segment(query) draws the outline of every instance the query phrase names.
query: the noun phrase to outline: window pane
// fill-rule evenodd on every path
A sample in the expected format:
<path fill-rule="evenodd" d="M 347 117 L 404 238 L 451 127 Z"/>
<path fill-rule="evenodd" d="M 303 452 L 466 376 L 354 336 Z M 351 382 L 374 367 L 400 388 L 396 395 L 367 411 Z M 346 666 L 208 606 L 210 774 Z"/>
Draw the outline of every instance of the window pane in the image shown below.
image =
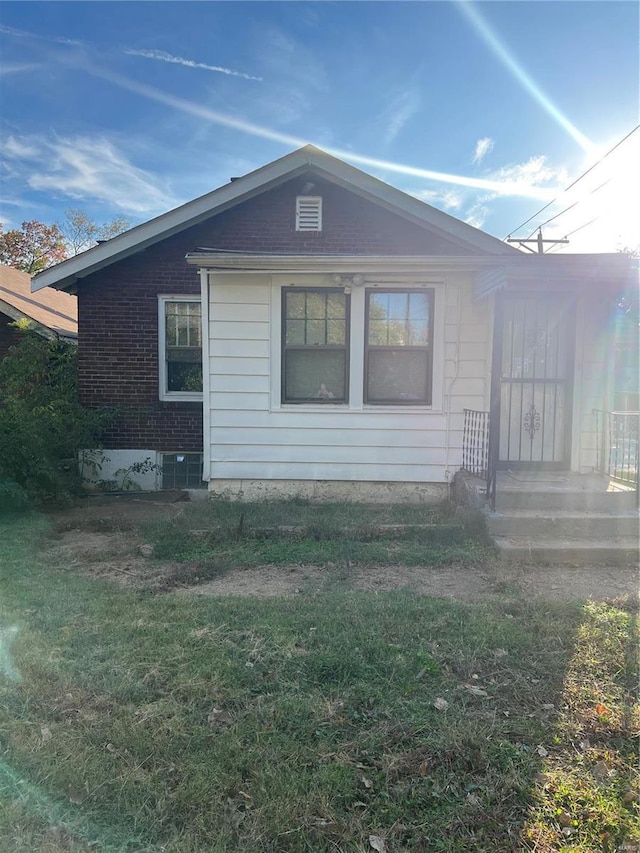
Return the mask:
<path fill-rule="evenodd" d="M 306 295 L 307 299 L 306 312 L 306 316 L 310 319 L 324 319 L 326 316 L 326 294 L 320 293 L 308 292 Z"/>
<path fill-rule="evenodd" d="M 344 293 L 329 293 L 327 296 L 327 317 L 333 319 L 345 319 L 345 308 L 346 302 Z"/>
<path fill-rule="evenodd" d="M 368 356 L 367 397 L 368 402 L 398 402 L 402 403 L 419 402 L 430 402 L 428 390 L 428 359 L 426 350 L 399 350 L 370 350 Z"/>
<path fill-rule="evenodd" d="M 177 300 L 165 302 L 165 315 L 167 382 L 166 392 L 202 391 L 201 317 L 201 307 L 200 302 Z"/>
<path fill-rule="evenodd" d="M 314 320 L 310 319 L 307 321 L 306 336 L 305 344 L 313 346 L 326 344 L 326 324 L 325 320 Z"/>
<path fill-rule="evenodd" d="M 287 292 L 286 295 L 286 318 L 304 318 L 305 314 L 305 293 L 295 292 L 297 293 Z"/>
<path fill-rule="evenodd" d="M 286 344 L 291 345 L 301 345 L 305 343 L 305 322 L 303 319 L 299 320 L 295 319 L 286 321 Z"/>
<path fill-rule="evenodd" d="M 327 323 L 327 343 L 331 345 L 343 346 L 346 342 L 346 324 L 344 319 L 329 319 Z"/>
<path fill-rule="evenodd" d="M 345 354 L 344 350 L 291 350 L 286 353 L 285 380 L 285 399 L 289 401 L 304 400 L 328 400 L 345 401 Z"/>

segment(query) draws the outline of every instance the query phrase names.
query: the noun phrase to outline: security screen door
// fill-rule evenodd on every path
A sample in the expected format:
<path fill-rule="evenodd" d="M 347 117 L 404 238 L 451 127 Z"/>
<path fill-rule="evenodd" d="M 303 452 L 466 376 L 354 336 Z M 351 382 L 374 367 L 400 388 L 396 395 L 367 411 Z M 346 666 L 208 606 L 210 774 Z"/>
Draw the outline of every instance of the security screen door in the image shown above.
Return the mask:
<path fill-rule="evenodd" d="M 506 294 L 503 299 L 502 344 L 500 382 L 500 467 L 558 469 L 569 468 L 575 313 L 575 304 L 563 294 Z"/>

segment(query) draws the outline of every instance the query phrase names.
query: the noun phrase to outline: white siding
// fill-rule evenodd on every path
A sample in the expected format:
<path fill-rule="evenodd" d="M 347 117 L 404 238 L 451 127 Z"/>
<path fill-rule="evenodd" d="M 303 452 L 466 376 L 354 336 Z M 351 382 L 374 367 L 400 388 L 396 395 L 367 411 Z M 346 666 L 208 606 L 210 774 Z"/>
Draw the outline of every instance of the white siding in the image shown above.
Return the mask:
<path fill-rule="evenodd" d="M 354 288 L 351 299 L 350 403 L 343 405 L 280 405 L 280 348 L 281 284 L 332 285 L 330 277 L 226 276 L 212 273 L 209 289 L 209 441 L 205 441 L 205 452 L 210 454 L 212 478 L 224 480 L 322 480 L 445 483 L 460 466 L 464 407 L 484 408 L 488 399 L 490 334 L 488 302 L 473 305 L 470 276 L 442 276 L 427 283 L 435 292 L 433 403 L 431 407 L 408 407 L 364 406 L 362 399 L 362 352 L 364 340 L 364 290 Z"/>
<path fill-rule="evenodd" d="M 612 390 L 610 383 L 613 353 L 611 349 L 611 330 L 609 324 L 609 305 L 598 301 L 597 297 L 586 296 L 578 301 L 576 347 L 572 442 L 572 469 L 581 472 L 590 471 L 597 467 L 597 451 L 599 440 L 596 430 L 597 423 L 594 409 L 612 409 Z"/>

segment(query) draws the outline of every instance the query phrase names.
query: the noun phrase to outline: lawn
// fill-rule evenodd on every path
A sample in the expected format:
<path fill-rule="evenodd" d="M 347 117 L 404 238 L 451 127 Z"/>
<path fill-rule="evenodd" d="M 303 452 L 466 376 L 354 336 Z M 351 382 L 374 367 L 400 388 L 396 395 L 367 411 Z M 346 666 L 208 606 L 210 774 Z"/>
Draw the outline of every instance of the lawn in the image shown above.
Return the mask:
<path fill-rule="evenodd" d="M 41 557 L 49 521 L 35 515 L 0 519 L 0 849 L 11 851 L 270 851 L 499 851 L 640 851 L 636 765 L 638 717 L 633 695 L 638 681 L 634 614 L 624 602 L 548 604 L 504 592 L 477 604 L 462 604 L 402 592 L 358 592 L 329 584 L 319 593 L 272 599 L 159 594 L 121 589 Z M 232 536 L 215 533 L 209 545 L 221 542 L 234 555 Z M 287 525 L 309 524 L 296 515 Z M 156 535 L 157 548 L 172 538 Z M 277 541 L 280 549 L 302 543 Z M 225 529 L 238 529 L 237 517 Z"/>

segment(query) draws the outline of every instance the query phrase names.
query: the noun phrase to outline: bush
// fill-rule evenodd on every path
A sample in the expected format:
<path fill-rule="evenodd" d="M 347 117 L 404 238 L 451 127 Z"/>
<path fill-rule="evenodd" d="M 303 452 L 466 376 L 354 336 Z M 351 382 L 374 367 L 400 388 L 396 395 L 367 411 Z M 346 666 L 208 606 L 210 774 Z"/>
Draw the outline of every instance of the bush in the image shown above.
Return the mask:
<path fill-rule="evenodd" d="M 4 479 L 0 479 L 0 514 L 4 514 L 14 512 L 22 512 L 28 509 L 30 505 L 29 497 L 23 488 L 17 483 L 11 480 Z"/>
<path fill-rule="evenodd" d="M 39 504 L 51 501 L 65 501 L 80 490 L 81 482 L 77 462 L 79 450 L 97 445 L 110 413 L 82 408 L 77 391 L 77 348 L 72 344 L 57 340 L 49 341 L 30 331 L 25 331 L 22 339 L 0 363 L 0 479 L 19 485 L 33 503 Z"/>

